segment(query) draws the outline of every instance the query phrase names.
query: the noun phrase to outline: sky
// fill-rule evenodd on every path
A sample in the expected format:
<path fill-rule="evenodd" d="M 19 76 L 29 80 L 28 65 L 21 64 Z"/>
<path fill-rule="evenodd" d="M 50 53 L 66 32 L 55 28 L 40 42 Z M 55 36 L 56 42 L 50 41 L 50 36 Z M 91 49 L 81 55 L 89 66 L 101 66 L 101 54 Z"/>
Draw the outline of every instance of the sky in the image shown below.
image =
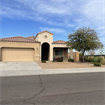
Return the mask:
<path fill-rule="evenodd" d="M 39 32 L 46 30 L 51 32 L 54 34 L 53 39 L 54 41 L 59 40 L 63 40 L 67 41 L 68 35 L 67 37 L 68 34 L 73 32 L 73 30 L 77 30 L 78 28 L 89 27 L 92 29 L 96 29 L 96 30 L 99 34 L 100 40 L 104 45 L 105 43 L 105 0 L 0 0 L 0 38 L 17 36 L 21 36 L 26 37 L 34 35 L 32 34 L 36 35 Z"/>

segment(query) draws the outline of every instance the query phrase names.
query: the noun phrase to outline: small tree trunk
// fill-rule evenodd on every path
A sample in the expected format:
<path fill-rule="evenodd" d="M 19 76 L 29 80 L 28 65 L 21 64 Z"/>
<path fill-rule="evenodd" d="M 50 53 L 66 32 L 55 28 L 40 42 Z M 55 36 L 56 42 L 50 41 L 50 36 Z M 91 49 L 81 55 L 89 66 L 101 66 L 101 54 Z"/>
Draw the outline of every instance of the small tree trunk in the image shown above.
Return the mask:
<path fill-rule="evenodd" d="M 83 63 L 84 61 L 84 52 L 82 55 Z"/>
<path fill-rule="evenodd" d="M 83 63 L 84 61 L 84 56 L 85 50 L 84 48 L 82 55 Z"/>

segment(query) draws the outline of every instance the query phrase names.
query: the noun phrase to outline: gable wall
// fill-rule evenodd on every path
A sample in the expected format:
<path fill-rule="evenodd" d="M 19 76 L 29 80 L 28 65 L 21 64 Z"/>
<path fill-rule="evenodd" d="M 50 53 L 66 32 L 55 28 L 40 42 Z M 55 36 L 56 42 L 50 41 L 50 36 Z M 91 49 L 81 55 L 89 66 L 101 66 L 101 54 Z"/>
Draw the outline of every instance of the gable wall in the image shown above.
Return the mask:
<path fill-rule="evenodd" d="M 53 35 L 47 32 L 43 32 L 43 33 L 38 34 L 35 40 L 42 42 L 41 43 L 40 50 L 41 52 L 41 47 L 43 43 L 47 42 L 49 45 L 50 46 L 49 51 L 50 52 L 49 56 L 49 60 L 52 61 L 53 59 L 53 45 L 52 47 L 53 39 Z M 45 35 L 47 35 L 47 38 L 45 38 Z M 40 55 L 41 57 L 41 53 L 40 51 Z M 41 58 L 40 59 L 41 61 Z"/>

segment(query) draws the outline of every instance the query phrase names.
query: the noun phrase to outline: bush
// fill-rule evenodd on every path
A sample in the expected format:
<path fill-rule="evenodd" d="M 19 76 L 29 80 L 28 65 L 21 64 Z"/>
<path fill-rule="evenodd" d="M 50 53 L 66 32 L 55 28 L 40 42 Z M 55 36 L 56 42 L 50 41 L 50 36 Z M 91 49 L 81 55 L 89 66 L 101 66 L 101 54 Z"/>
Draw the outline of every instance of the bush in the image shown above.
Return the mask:
<path fill-rule="evenodd" d="M 105 65 L 105 60 L 104 58 L 101 62 L 102 65 Z"/>
<path fill-rule="evenodd" d="M 61 58 L 56 58 L 56 61 L 59 62 L 63 62 L 63 59 Z"/>
<path fill-rule="evenodd" d="M 94 66 L 101 66 L 101 63 L 97 62 L 96 63 L 95 61 Z"/>
<path fill-rule="evenodd" d="M 42 63 L 46 63 L 46 61 L 44 60 L 42 60 Z"/>
<path fill-rule="evenodd" d="M 82 61 L 82 55 L 83 54 L 79 53 L 79 61 L 83 62 Z"/>
<path fill-rule="evenodd" d="M 93 62 L 99 62 L 99 58 L 98 57 L 94 57 Z"/>
<path fill-rule="evenodd" d="M 68 62 L 74 62 L 74 59 L 68 59 Z"/>
<path fill-rule="evenodd" d="M 103 58 L 95 57 L 93 58 L 85 58 L 85 61 L 90 62 L 97 62 L 102 63 L 100 62 L 104 59 Z"/>
<path fill-rule="evenodd" d="M 94 58 L 87 58 L 86 61 L 89 62 L 93 62 Z"/>
<path fill-rule="evenodd" d="M 55 60 L 51 61 L 54 62 L 55 62 Z"/>

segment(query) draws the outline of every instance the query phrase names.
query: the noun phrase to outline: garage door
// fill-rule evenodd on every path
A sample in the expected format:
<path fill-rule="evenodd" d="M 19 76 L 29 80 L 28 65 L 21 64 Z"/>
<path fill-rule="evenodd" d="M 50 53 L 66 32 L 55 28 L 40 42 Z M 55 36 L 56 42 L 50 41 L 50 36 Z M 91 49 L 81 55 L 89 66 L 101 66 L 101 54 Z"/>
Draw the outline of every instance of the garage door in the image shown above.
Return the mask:
<path fill-rule="evenodd" d="M 34 61 L 34 49 L 20 48 L 2 48 L 2 60 L 3 62 L 10 61 Z"/>

